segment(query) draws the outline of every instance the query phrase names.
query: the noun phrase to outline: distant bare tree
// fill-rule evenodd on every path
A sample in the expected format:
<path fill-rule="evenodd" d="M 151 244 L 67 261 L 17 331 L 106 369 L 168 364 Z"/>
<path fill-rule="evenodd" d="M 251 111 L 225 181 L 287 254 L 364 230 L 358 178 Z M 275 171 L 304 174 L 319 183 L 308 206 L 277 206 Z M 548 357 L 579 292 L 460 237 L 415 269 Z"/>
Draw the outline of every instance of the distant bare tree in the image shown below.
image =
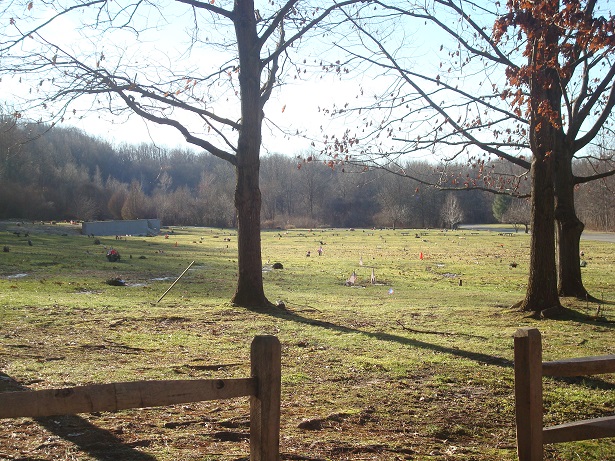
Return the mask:
<path fill-rule="evenodd" d="M 151 199 L 144 194 L 141 184 L 134 179 L 130 186 L 130 187 L 121 210 L 121 215 L 122 219 L 134 220 L 135 219 L 145 219 L 152 215 L 152 206 Z"/>
<path fill-rule="evenodd" d="M 446 226 L 452 228 L 456 228 L 463 220 L 464 215 L 463 211 L 460 206 L 459 202 L 456 196 L 452 193 L 448 193 L 445 200 L 441 210 L 441 216 Z"/>
<path fill-rule="evenodd" d="M 606 231 L 615 231 L 615 177 L 604 174 L 615 168 L 614 150 L 609 147 L 613 141 L 609 142 L 605 139 L 603 143 L 590 151 L 586 157 L 574 163 L 575 173 L 579 176 L 603 175 L 599 180 L 584 183 L 577 186 L 576 197 L 580 218 L 592 229 Z"/>
<path fill-rule="evenodd" d="M 410 191 L 412 184 L 404 178 L 397 175 L 389 174 L 384 174 L 381 183 L 381 187 L 378 194 L 377 199 L 382 208 L 381 215 L 384 221 L 384 225 L 395 228 L 407 222 L 412 198 L 412 194 Z"/>
<path fill-rule="evenodd" d="M 86 221 L 90 221 L 98 218 L 99 212 L 96 200 L 94 198 L 85 196 L 76 197 L 75 202 L 73 207 L 75 218 Z"/>
<path fill-rule="evenodd" d="M 525 233 L 528 233 L 531 220 L 531 202 L 527 199 L 517 198 L 512 200 L 507 210 L 502 214 L 502 222 L 513 224 L 516 230 L 518 225 L 523 225 L 525 228 Z"/>

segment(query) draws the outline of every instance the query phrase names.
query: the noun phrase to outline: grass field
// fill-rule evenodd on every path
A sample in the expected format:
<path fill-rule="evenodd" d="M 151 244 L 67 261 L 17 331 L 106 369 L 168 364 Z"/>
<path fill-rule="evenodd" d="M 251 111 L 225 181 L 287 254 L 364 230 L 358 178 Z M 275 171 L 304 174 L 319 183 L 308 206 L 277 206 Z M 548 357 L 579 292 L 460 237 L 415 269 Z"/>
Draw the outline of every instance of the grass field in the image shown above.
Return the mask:
<path fill-rule="evenodd" d="M 513 388 L 513 334 L 518 327 L 535 326 L 543 333 L 544 359 L 615 353 L 615 256 L 612 243 L 583 241 L 585 284 L 592 294 L 604 300 L 597 319 L 598 304 L 563 299 L 570 312 L 566 319 L 539 321 L 509 307 L 523 298 L 527 280 L 529 236 L 521 233 L 510 236 L 487 231 L 391 230 L 292 230 L 263 232 L 264 282 L 270 301 L 284 301 L 286 309 L 251 311 L 229 305 L 236 279 L 236 232 L 227 229 L 169 228 L 169 237 L 101 237 L 99 245 L 70 225 L 38 226 L 4 223 L 0 230 L 0 247 L 10 247 L 0 254 L 0 391 L 52 388 L 84 384 L 149 379 L 225 378 L 249 376 L 249 343 L 256 334 L 275 334 L 282 342 L 282 460 L 516 460 Z M 0 432 L 0 460 L 239 460 L 248 457 L 248 404 L 247 398 L 158 408 L 49 418 L 4 420 Z M 546 425 L 615 414 L 615 375 L 603 375 L 591 379 L 545 380 Z M 615 438 L 547 446 L 545 460 L 615 460 Z M 194 265 L 161 302 L 157 300 L 192 260 Z M 109 263 L 104 256 L 111 246 L 121 253 L 121 261 Z M 354 270 L 359 283 L 351 288 L 343 284 Z M 110 279 L 122 279 L 127 286 L 109 286 Z M 275 261 L 283 264 L 281 271 L 270 268 Z M 369 283 L 373 269 L 377 284 Z"/>

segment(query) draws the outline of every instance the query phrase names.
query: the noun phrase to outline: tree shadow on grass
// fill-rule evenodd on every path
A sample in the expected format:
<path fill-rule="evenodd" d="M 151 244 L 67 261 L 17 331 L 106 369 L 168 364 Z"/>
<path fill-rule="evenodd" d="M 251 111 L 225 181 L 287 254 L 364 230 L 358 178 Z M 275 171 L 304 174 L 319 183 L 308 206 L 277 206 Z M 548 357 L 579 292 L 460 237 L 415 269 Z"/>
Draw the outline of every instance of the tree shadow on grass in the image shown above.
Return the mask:
<path fill-rule="evenodd" d="M 148 441 L 141 440 L 131 443 L 126 443 L 109 431 L 98 427 L 87 420 L 76 415 L 66 415 L 36 418 L 32 419 L 51 433 L 73 444 L 86 454 L 100 461 L 156 461 L 156 458 L 146 453 L 138 451 L 134 447 L 146 445 Z M 0 372 L 0 392 L 23 391 L 28 391 L 28 388 L 4 373 Z M 38 458 L 15 458 L 22 461 L 33 460 Z"/>
<path fill-rule="evenodd" d="M 493 365 L 508 368 L 513 368 L 513 361 L 508 359 L 478 352 L 474 352 L 450 347 L 443 346 L 398 335 L 380 332 L 371 332 L 336 324 L 328 321 L 309 318 L 287 309 L 268 309 L 256 311 L 283 319 L 299 323 L 322 328 L 348 334 L 360 334 L 367 337 L 383 341 L 396 342 L 400 344 L 421 349 L 429 350 L 471 360 L 479 363 Z"/>
<path fill-rule="evenodd" d="M 349 334 L 361 334 L 367 337 L 385 341 L 396 342 L 403 345 L 432 351 L 470 360 L 482 364 L 514 369 L 514 364 L 513 360 L 483 353 L 443 346 L 398 335 L 379 332 L 371 332 L 343 326 L 327 321 L 312 319 L 286 309 L 268 309 L 256 311 L 271 315 L 278 318 Z M 590 377 L 573 377 L 571 378 L 550 378 L 557 381 L 572 384 L 580 385 L 594 389 L 609 390 L 615 390 L 615 384 L 598 378 Z M 511 345 L 513 339 L 511 334 Z"/>
<path fill-rule="evenodd" d="M 558 315 L 548 320 L 553 321 L 572 321 L 584 324 L 607 329 L 615 329 L 615 321 L 609 320 L 606 316 L 608 315 L 612 317 L 612 312 L 610 309 L 607 311 L 603 311 L 598 315 L 593 315 L 582 312 L 578 309 L 573 309 L 564 307 L 559 315 Z M 603 306 L 608 305 L 615 305 L 615 302 L 602 302 L 598 303 L 593 303 L 594 306 L 597 305 Z"/>

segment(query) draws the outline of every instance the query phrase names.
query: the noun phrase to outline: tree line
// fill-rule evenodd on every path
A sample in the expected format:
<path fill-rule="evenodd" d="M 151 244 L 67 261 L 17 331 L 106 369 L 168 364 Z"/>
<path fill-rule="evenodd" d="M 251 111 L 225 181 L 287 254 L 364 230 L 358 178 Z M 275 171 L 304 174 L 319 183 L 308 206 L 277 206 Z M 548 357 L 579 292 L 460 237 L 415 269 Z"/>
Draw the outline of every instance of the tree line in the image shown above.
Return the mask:
<path fill-rule="evenodd" d="M 2 124 L 0 140 L 0 217 L 34 220 L 89 220 L 159 218 L 166 225 L 190 225 L 234 228 L 237 224 L 233 204 L 235 173 L 231 165 L 207 153 L 196 153 L 192 150 L 162 148 L 149 144 L 115 146 L 106 141 L 92 137 L 75 128 L 50 128 L 38 124 L 16 123 L 5 117 Z M 431 186 L 385 169 L 367 168 L 359 164 L 339 166 L 316 160 L 314 155 L 293 156 L 280 154 L 271 154 L 261 158 L 262 224 L 264 228 L 289 227 L 395 227 L 418 228 L 451 227 L 460 223 L 483 223 L 500 222 L 529 225 L 529 204 L 527 199 L 477 190 L 446 191 L 447 184 L 442 181 L 444 167 L 448 177 L 466 177 L 472 174 L 472 165 L 441 165 L 423 161 L 408 161 L 405 167 Z M 614 178 L 608 177 L 599 182 L 582 185 L 577 194 L 580 213 L 590 228 L 598 230 L 615 230 L 615 209 L 613 205 Z M 580 161 L 577 167 L 581 171 L 585 166 Z"/>

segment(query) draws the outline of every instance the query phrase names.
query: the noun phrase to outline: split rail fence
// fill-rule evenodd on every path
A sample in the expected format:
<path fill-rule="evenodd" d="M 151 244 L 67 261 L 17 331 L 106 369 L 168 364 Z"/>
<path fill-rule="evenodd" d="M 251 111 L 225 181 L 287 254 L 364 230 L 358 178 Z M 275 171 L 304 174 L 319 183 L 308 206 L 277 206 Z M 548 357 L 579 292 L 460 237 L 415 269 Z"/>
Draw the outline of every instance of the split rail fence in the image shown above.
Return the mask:
<path fill-rule="evenodd" d="M 250 461 L 276 461 L 280 460 L 279 449 L 281 379 L 281 347 L 278 339 L 273 336 L 256 336 L 251 345 L 251 378 L 143 381 L 89 385 L 60 389 L 8 392 L 0 393 L 0 418 L 39 417 L 108 411 L 116 411 L 125 409 L 164 406 L 191 402 L 227 399 L 245 396 L 250 396 Z"/>
<path fill-rule="evenodd" d="M 615 372 L 615 355 L 576 358 L 547 362 L 542 362 L 542 344 L 540 330 L 533 328 L 521 328 L 514 335 L 515 402 L 518 457 L 520 461 L 543 461 L 543 444 L 549 444 L 610 437 L 615 437 L 615 416 L 578 421 L 543 428 L 543 407 L 542 376 L 561 377 L 587 376 Z"/>

